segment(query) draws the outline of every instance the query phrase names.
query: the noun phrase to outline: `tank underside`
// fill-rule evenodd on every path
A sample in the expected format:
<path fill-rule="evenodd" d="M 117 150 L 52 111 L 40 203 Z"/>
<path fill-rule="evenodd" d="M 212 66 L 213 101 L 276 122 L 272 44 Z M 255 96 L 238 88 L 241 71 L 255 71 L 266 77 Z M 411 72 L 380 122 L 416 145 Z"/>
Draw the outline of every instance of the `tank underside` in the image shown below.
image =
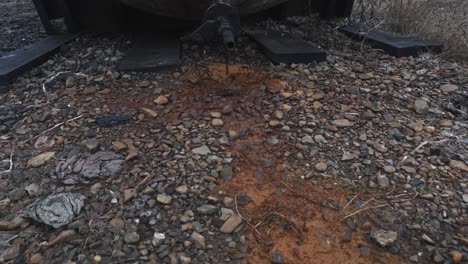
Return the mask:
<path fill-rule="evenodd" d="M 172 17 L 180 19 L 194 20 L 201 19 L 204 15 L 207 9 L 213 1 L 211 0 L 120 0 L 123 4 L 152 14 L 163 16 Z M 248 15 L 263 11 L 288 1 L 289 0 L 233 0 L 229 3 L 238 10 L 240 15 Z"/>

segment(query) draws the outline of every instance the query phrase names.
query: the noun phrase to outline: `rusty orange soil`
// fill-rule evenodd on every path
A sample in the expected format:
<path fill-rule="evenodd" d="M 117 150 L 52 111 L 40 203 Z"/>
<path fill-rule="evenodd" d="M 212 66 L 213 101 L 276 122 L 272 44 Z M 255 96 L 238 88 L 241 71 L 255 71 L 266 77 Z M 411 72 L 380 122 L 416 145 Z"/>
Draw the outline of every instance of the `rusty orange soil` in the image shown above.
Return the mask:
<path fill-rule="evenodd" d="M 271 94 L 279 93 L 287 87 L 289 93 L 294 93 L 296 88 L 292 83 L 288 84 L 274 77 L 276 74 L 242 65 L 231 66 L 227 75 L 224 64 L 212 64 L 202 68 L 190 69 L 183 74 L 188 77 L 182 81 L 182 89 L 176 90 L 176 98 L 159 113 L 158 120 L 175 120 L 183 114 L 196 118 L 207 117 L 210 111 L 222 112 L 223 108 L 228 105 L 232 107 L 233 113 L 222 117 L 224 124 L 221 130 L 227 133 L 230 129 L 243 134 L 243 137 L 231 141 L 224 151 L 231 152 L 234 159 L 234 178 L 230 181 L 221 181 L 217 191 L 223 190 L 232 198 L 245 193 L 252 201 L 244 206 L 238 205 L 237 209 L 244 219 L 246 234 L 250 248 L 246 263 L 271 263 L 272 256 L 276 251 L 282 256 L 285 263 L 402 263 L 400 258 L 377 246 L 366 237 L 369 231 L 361 227 L 362 223 L 356 223 L 357 229 L 352 231 L 343 221 L 344 216 L 355 211 L 350 205 L 346 210 L 341 210 L 357 192 L 344 186 L 339 179 L 333 176 L 318 175 L 312 180 L 303 179 L 304 175 L 314 169 L 304 161 L 296 161 L 293 154 L 286 157 L 285 153 L 295 153 L 297 148 L 283 139 L 279 144 L 272 146 L 266 143 L 266 139 L 272 135 L 282 136 L 278 128 L 266 133 L 264 115 L 272 113 L 261 107 Z M 129 98 L 117 100 L 117 106 L 144 107 L 153 107 L 153 97 L 141 94 L 133 101 Z M 267 159 L 275 164 L 270 167 L 264 167 L 258 162 L 262 159 Z M 370 247 L 370 255 L 362 256 L 361 247 Z M 366 221 L 361 217 L 358 221 Z"/>

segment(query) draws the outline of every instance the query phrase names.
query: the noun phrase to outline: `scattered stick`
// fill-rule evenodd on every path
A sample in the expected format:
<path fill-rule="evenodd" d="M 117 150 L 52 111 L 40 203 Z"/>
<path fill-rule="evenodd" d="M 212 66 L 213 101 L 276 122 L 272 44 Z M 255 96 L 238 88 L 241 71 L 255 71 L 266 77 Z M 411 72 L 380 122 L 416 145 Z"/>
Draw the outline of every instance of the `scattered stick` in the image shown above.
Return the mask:
<path fill-rule="evenodd" d="M 359 193 L 353 197 L 342 209 L 343 212 L 357 197 L 361 194 Z"/>
<path fill-rule="evenodd" d="M 355 211 L 355 212 L 344 217 L 342 220 L 344 220 L 350 217 L 367 210 L 372 209 L 378 208 L 390 205 L 388 204 L 381 204 L 383 205 L 371 206 L 373 207 L 368 207 Z"/>
<path fill-rule="evenodd" d="M 62 71 L 57 73 L 45 81 L 42 85 L 42 89 L 47 98 L 48 103 L 49 101 L 49 93 L 48 93 L 46 88 L 46 84 L 48 84 L 54 80 L 56 78 L 63 74 L 70 73 L 72 72 L 69 71 Z M 72 73 L 74 75 L 78 76 L 82 76 L 87 78 L 89 77 L 85 74 L 81 73 Z"/>
<path fill-rule="evenodd" d="M 244 218 L 240 213 L 238 209 L 237 200 L 237 193 L 234 198 L 236 212 L 239 216 L 240 217 L 260 235 L 261 233 L 257 230 L 255 226 L 248 222 L 247 219 Z"/>
<path fill-rule="evenodd" d="M 25 142 L 27 142 L 33 140 L 50 131 L 55 129 L 56 128 L 61 126 L 68 122 L 76 120 L 81 118 L 83 116 L 81 115 L 78 116 L 73 118 L 57 124 L 53 126 L 53 127 L 46 130 L 32 138 L 31 138 Z"/>

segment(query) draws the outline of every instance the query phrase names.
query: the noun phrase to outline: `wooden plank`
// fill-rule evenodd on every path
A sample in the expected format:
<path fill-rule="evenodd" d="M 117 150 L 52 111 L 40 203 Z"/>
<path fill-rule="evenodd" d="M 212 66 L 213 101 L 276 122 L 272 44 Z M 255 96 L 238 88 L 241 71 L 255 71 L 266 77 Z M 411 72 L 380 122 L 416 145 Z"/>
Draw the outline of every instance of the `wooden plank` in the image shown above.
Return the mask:
<path fill-rule="evenodd" d="M 263 30 L 246 30 L 246 33 L 262 47 L 266 56 L 276 63 L 301 63 L 320 62 L 326 60 L 326 52 L 323 50 L 312 45 L 304 40 L 296 39 L 278 32 Z"/>
<path fill-rule="evenodd" d="M 0 85 L 5 85 L 9 83 L 19 75 L 46 61 L 54 53 L 59 50 L 60 46 L 72 40 L 77 36 L 74 35 L 57 35 L 53 36 L 50 36 L 37 42 L 9 53 L 0 58 Z"/>
<path fill-rule="evenodd" d="M 341 27 L 340 30 L 352 38 L 361 40 L 365 39 L 373 48 L 380 49 L 393 56 L 398 57 L 404 57 L 411 56 L 416 57 L 421 52 L 433 52 L 438 53 L 442 52 L 443 45 L 411 36 L 402 36 L 369 28 L 365 26 L 356 24 L 352 24 Z"/>
<path fill-rule="evenodd" d="M 166 33 L 147 33 L 143 34 L 138 34 L 136 37 L 135 43 L 126 56 L 122 60 L 118 68 L 122 71 L 133 71 L 146 72 L 157 71 L 175 67 L 181 65 L 181 47 L 178 38 Z"/>

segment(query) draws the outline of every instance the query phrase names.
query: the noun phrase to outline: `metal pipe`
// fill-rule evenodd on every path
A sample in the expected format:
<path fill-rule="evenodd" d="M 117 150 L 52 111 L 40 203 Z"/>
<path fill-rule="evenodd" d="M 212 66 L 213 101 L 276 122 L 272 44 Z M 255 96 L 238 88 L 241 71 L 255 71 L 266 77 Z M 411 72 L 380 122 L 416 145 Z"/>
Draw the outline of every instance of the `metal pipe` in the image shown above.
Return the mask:
<path fill-rule="evenodd" d="M 223 40 L 225 48 L 229 50 L 234 50 L 236 46 L 235 37 L 234 32 L 233 31 L 229 29 L 225 29 L 222 33 Z"/>

